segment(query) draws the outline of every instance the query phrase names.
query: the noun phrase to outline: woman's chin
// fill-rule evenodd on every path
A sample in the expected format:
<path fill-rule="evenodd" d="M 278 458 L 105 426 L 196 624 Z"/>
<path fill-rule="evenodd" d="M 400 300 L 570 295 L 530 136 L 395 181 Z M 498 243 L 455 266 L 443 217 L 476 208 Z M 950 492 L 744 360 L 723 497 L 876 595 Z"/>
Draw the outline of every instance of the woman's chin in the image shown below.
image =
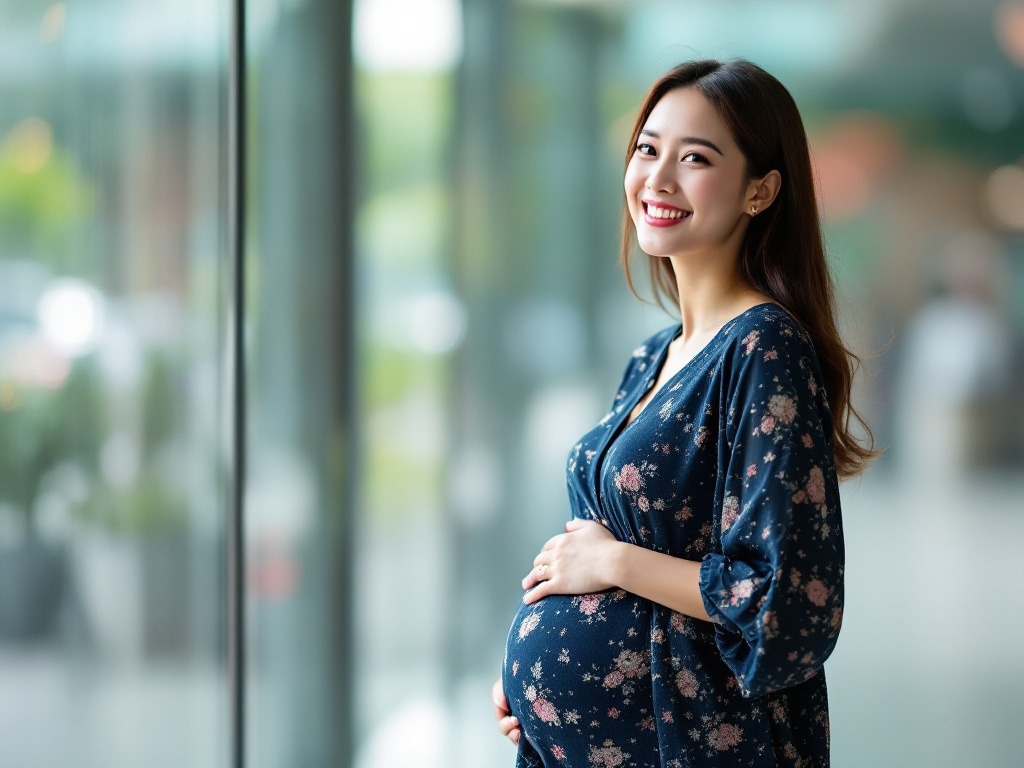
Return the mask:
<path fill-rule="evenodd" d="M 641 242 L 640 245 L 641 250 L 649 256 L 661 258 L 666 258 L 672 255 L 671 251 L 663 246 L 655 243 L 645 243 Z"/>

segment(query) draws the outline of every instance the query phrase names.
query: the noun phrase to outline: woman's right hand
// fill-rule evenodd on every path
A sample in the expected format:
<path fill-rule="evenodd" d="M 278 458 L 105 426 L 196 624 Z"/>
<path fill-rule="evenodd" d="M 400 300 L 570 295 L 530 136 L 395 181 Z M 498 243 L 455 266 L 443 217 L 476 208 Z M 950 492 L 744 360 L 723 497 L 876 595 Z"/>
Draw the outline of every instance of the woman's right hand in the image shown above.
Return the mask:
<path fill-rule="evenodd" d="M 510 714 L 508 703 L 503 690 L 502 681 L 499 676 L 492 688 L 492 697 L 495 709 L 495 716 L 498 721 L 500 732 L 518 746 L 521 735 L 521 731 L 518 719 Z"/>

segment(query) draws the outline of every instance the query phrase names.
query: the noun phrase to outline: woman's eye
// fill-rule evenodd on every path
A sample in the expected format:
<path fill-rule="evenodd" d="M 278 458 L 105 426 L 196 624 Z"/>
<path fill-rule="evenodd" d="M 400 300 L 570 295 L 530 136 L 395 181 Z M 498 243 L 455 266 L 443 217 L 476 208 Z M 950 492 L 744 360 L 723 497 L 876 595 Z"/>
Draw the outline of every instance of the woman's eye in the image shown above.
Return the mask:
<path fill-rule="evenodd" d="M 636 149 L 639 153 L 652 156 L 656 153 L 653 146 L 647 143 L 637 143 Z"/>
<path fill-rule="evenodd" d="M 693 158 L 692 162 L 707 163 L 707 159 L 702 155 L 698 153 L 694 152 L 690 152 L 683 156 L 683 161 L 687 161 Z"/>

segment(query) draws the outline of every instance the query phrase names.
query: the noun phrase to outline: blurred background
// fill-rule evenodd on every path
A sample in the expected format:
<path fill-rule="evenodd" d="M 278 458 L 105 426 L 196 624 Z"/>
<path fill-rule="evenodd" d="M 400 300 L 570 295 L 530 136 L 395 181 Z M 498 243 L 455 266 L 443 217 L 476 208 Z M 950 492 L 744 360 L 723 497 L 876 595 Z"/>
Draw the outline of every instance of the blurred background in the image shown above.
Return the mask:
<path fill-rule="evenodd" d="M 228 658 L 239 649 L 226 629 L 231 492 L 240 459 L 233 439 L 234 382 L 245 381 L 245 765 L 250 767 L 493 768 L 512 765 L 514 749 L 496 733 L 489 693 L 532 555 L 569 517 L 563 474 L 569 447 L 603 415 L 634 345 L 674 318 L 632 299 L 617 264 L 622 159 L 635 111 L 649 82 L 681 59 L 746 56 L 779 76 L 800 104 L 811 141 L 845 341 L 864 359 L 854 400 L 889 453 L 863 477 L 842 485 L 848 555 L 847 610 L 841 641 L 828 663 L 834 766 L 1019 766 L 1023 756 L 1024 608 L 1019 571 L 1024 525 L 1024 2 L 984 0 L 686 0 L 246 0 L 246 156 L 228 140 L 230 5 L 226 0 L 2 0 L 0 14 L 0 767 L 237 766 Z M 246 366 L 235 367 L 230 329 L 236 300 L 228 216 L 231 169 L 241 161 L 245 171 Z"/>

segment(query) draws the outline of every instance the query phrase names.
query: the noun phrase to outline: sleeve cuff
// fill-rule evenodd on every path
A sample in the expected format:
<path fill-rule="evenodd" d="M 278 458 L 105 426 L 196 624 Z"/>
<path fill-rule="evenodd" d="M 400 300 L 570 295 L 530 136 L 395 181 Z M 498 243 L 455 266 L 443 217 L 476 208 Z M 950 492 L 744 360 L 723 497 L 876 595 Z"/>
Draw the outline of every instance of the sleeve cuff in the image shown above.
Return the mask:
<path fill-rule="evenodd" d="M 724 555 L 712 552 L 705 555 L 701 562 L 699 570 L 699 588 L 705 609 L 719 631 L 720 646 L 724 651 L 727 646 L 730 653 L 736 653 L 744 646 L 750 653 L 762 646 L 761 619 L 765 602 L 773 588 L 774 576 L 768 565 L 730 558 Z"/>
<path fill-rule="evenodd" d="M 712 621 L 721 628 L 738 635 L 743 635 L 742 628 L 732 620 L 715 599 L 715 595 L 721 595 L 727 592 L 728 588 L 723 577 L 728 571 L 729 558 L 714 552 L 705 554 L 699 568 L 699 589 L 704 607 Z"/>

